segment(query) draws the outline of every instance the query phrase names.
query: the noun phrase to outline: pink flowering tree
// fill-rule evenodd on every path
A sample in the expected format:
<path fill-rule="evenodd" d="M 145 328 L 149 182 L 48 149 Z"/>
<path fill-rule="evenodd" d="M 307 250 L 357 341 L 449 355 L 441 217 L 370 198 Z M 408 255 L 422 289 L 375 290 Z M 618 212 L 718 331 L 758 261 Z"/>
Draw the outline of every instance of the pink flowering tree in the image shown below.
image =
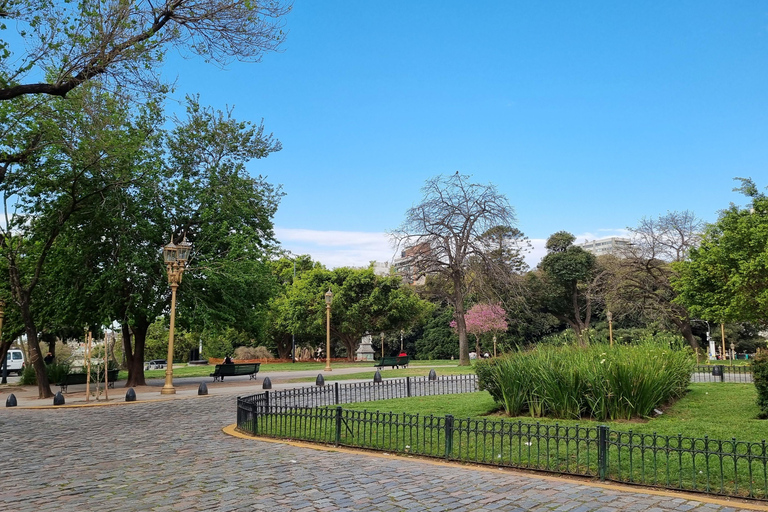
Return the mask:
<path fill-rule="evenodd" d="M 493 333 L 494 337 L 494 358 L 496 355 L 496 335 L 500 332 L 505 332 L 508 326 L 506 319 L 506 311 L 502 308 L 500 304 L 488 304 L 478 303 L 468 310 L 465 315 L 467 333 L 475 335 L 476 340 L 476 352 L 480 355 L 480 350 L 479 339 L 482 334 L 489 333 Z M 449 325 L 456 330 L 456 323 L 454 319 Z"/>

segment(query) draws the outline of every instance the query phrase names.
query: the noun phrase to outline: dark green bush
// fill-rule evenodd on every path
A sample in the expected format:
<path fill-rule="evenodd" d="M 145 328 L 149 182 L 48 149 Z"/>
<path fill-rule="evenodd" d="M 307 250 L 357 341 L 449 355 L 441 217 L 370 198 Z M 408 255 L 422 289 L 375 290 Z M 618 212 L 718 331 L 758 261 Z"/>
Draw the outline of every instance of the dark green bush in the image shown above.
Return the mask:
<path fill-rule="evenodd" d="M 36 385 L 37 383 L 36 376 L 34 368 L 32 364 L 26 364 L 21 375 L 20 382 L 21 385 Z"/>
<path fill-rule="evenodd" d="M 594 344 L 585 348 L 570 346 L 559 347 L 542 345 L 530 351 L 514 353 L 498 359 L 491 364 L 480 362 L 476 366 L 481 387 L 488 390 L 511 417 L 526 413 L 534 417 L 548 416 L 571 419 L 590 417 L 599 420 L 629 419 L 633 417 L 649 417 L 654 409 L 683 394 L 687 388 L 695 362 L 689 350 L 670 350 L 668 343 L 645 342 L 636 345 L 612 346 Z"/>
<path fill-rule="evenodd" d="M 495 401 L 500 403 L 502 400 L 501 390 L 497 382 L 494 378 L 494 367 L 499 359 L 494 358 L 492 359 L 476 360 L 474 368 L 478 379 L 478 388 L 482 391 L 484 390 L 489 392 L 489 393 Z"/>
<path fill-rule="evenodd" d="M 63 363 L 52 363 L 46 367 L 48 379 L 50 383 L 56 384 L 60 382 L 63 376 L 69 373 L 70 369 L 69 364 Z"/>
<path fill-rule="evenodd" d="M 62 376 L 70 372 L 70 366 L 65 363 L 53 363 L 46 366 L 46 372 L 50 384 L 58 384 L 61 380 Z M 25 385 L 37 385 L 37 381 L 35 371 L 32 364 L 27 364 L 24 369 L 20 380 L 20 384 Z"/>
<path fill-rule="evenodd" d="M 757 404 L 760 409 L 762 418 L 768 418 L 768 350 L 758 350 L 751 362 L 752 373 L 755 386 L 757 390 Z"/>

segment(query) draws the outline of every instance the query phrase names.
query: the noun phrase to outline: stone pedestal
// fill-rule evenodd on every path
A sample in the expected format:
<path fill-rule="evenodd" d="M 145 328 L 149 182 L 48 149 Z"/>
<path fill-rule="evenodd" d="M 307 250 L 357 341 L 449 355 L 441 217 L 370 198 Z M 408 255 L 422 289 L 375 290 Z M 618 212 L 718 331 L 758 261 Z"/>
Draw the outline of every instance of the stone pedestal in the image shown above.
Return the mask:
<path fill-rule="evenodd" d="M 362 339 L 359 347 L 356 352 L 355 361 L 374 361 L 374 351 L 371 344 L 372 342 L 372 338 L 370 334 L 366 334 Z"/>

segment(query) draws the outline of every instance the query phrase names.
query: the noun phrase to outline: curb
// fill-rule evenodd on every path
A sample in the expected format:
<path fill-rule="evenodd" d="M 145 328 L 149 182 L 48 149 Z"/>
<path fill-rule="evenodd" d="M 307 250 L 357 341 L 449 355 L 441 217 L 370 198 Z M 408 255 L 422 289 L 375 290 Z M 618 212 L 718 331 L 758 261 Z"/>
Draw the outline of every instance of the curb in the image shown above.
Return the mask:
<path fill-rule="evenodd" d="M 742 500 L 738 498 L 713 498 L 707 495 L 679 491 L 663 490 L 652 488 L 615 483 L 596 482 L 588 478 L 576 475 L 565 477 L 555 476 L 532 471 L 528 472 L 515 468 L 499 467 L 495 468 L 483 465 L 467 464 L 459 462 L 451 463 L 417 455 L 380 453 L 368 450 L 317 444 L 299 441 L 295 441 L 253 436 L 236 431 L 236 422 L 221 429 L 224 434 L 241 439 L 287 445 L 305 449 L 358 455 L 390 460 L 402 460 L 406 458 L 414 458 L 422 463 L 440 467 L 461 468 L 498 474 L 500 470 L 512 475 L 562 483 L 578 484 L 590 487 L 629 493 L 637 493 L 674 498 L 683 498 L 704 503 L 727 507 L 768 512 L 768 506 L 748 500 Z"/>

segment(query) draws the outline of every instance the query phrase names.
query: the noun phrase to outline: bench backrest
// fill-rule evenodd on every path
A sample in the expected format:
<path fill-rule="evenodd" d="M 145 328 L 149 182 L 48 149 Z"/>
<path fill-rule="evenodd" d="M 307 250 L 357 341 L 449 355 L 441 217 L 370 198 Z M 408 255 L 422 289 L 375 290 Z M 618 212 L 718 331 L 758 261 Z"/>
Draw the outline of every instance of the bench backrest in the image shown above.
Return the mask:
<path fill-rule="evenodd" d="M 380 364 L 383 366 L 395 365 L 400 366 L 408 364 L 410 356 L 387 356 L 382 359 Z"/>
<path fill-rule="evenodd" d="M 77 372 L 75 373 L 70 373 L 62 376 L 61 383 L 74 385 L 75 384 L 86 384 L 86 372 Z M 107 376 L 108 382 L 116 382 L 120 370 L 116 369 L 111 369 L 107 371 L 108 377 Z M 91 373 L 91 382 L 103 381 L 103 370 L 97 373 L 95 371 Z"/>
<path fill-rule="evenodd" d="M 243 363 L 241 364 L 226 364 L 216 365 L 214 373 L 218 375 L 229 376 L 244 375 L 257 373 L 261 363 Z"/>

